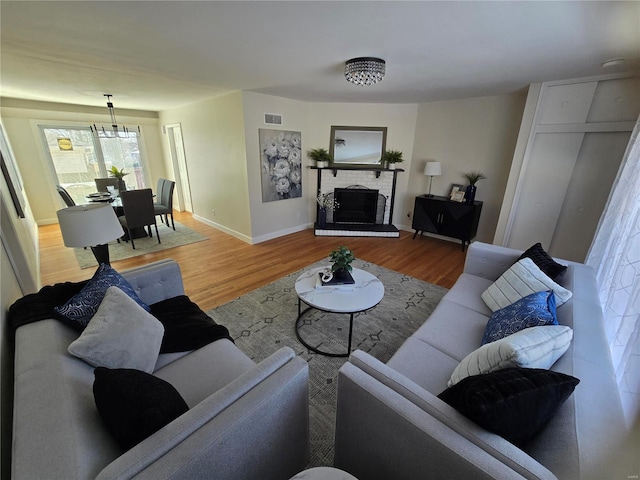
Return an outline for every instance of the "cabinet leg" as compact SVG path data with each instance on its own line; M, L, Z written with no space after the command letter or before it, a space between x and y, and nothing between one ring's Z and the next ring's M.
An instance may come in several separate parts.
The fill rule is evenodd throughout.
M411 239L415 239L418 233L418 231L417 229L414 233L413 238Z

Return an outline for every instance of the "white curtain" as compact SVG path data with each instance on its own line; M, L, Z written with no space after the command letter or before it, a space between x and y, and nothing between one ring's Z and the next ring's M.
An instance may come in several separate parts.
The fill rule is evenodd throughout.
M586 260L587 264L593 266L596 270L605 319L605 324L627 423L631 427L640 409L640 140L639 136L640 117L633 131L616 179Z

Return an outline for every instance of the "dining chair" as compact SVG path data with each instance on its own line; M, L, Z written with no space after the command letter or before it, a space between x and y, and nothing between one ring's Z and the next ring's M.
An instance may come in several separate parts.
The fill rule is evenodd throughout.
M107 178L95 178L96 188L98 192L108 192L108 186L112 186L116 189L118 189L118 179L113 177Z
M60 185L56 185L56 188L63 200L68 207L75 206L76 204L72 197L70 195L65 188Z
M154 211L152 190L149 188L145 189L123 191L120 194L124 214L118 218L123 227L127 230L128 236L131 241L133 250L135 248L134 237L132 230L138 228L147 228L149 236L153 237L151 228L152 224L155 228L158 243L161 243L156 221L156 217Z
M154 211L156 216L160 216L163 223L169 226L168 220L168 216L171 215L171 224L174 231L175 231L175 226L173 214L173 194L175 186L175 182L167 179L160 178L158 181L157 195L159 195L159 201L154 204Z

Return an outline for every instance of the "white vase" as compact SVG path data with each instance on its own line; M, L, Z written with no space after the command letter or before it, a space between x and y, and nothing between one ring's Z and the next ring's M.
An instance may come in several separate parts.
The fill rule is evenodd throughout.
M317 161L316 164L317 168L327 168L328 166L328 162L326 161Z
M395 170L396 168L396 164L394 163L388 163L388 167L386 167L390 170Z

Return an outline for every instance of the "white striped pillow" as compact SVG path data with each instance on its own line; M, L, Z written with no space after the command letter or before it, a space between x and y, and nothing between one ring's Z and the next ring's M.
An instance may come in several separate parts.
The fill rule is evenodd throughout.
M571 298L572 292L566 289L555 282L543 272L540 269L530 258L523 258L510 267L507 271L482 293L481 297L490 309L495 312L495 311L506 307L530 294L542 291L552 290L556 298L556 305L558 307Z
M496 341L484 345L466 356L454 370L448 383L449 388L468 376L477 375L512 367L548 369L564 354L569 347L573 333L571 327L559 325L548 325L527 328Z

